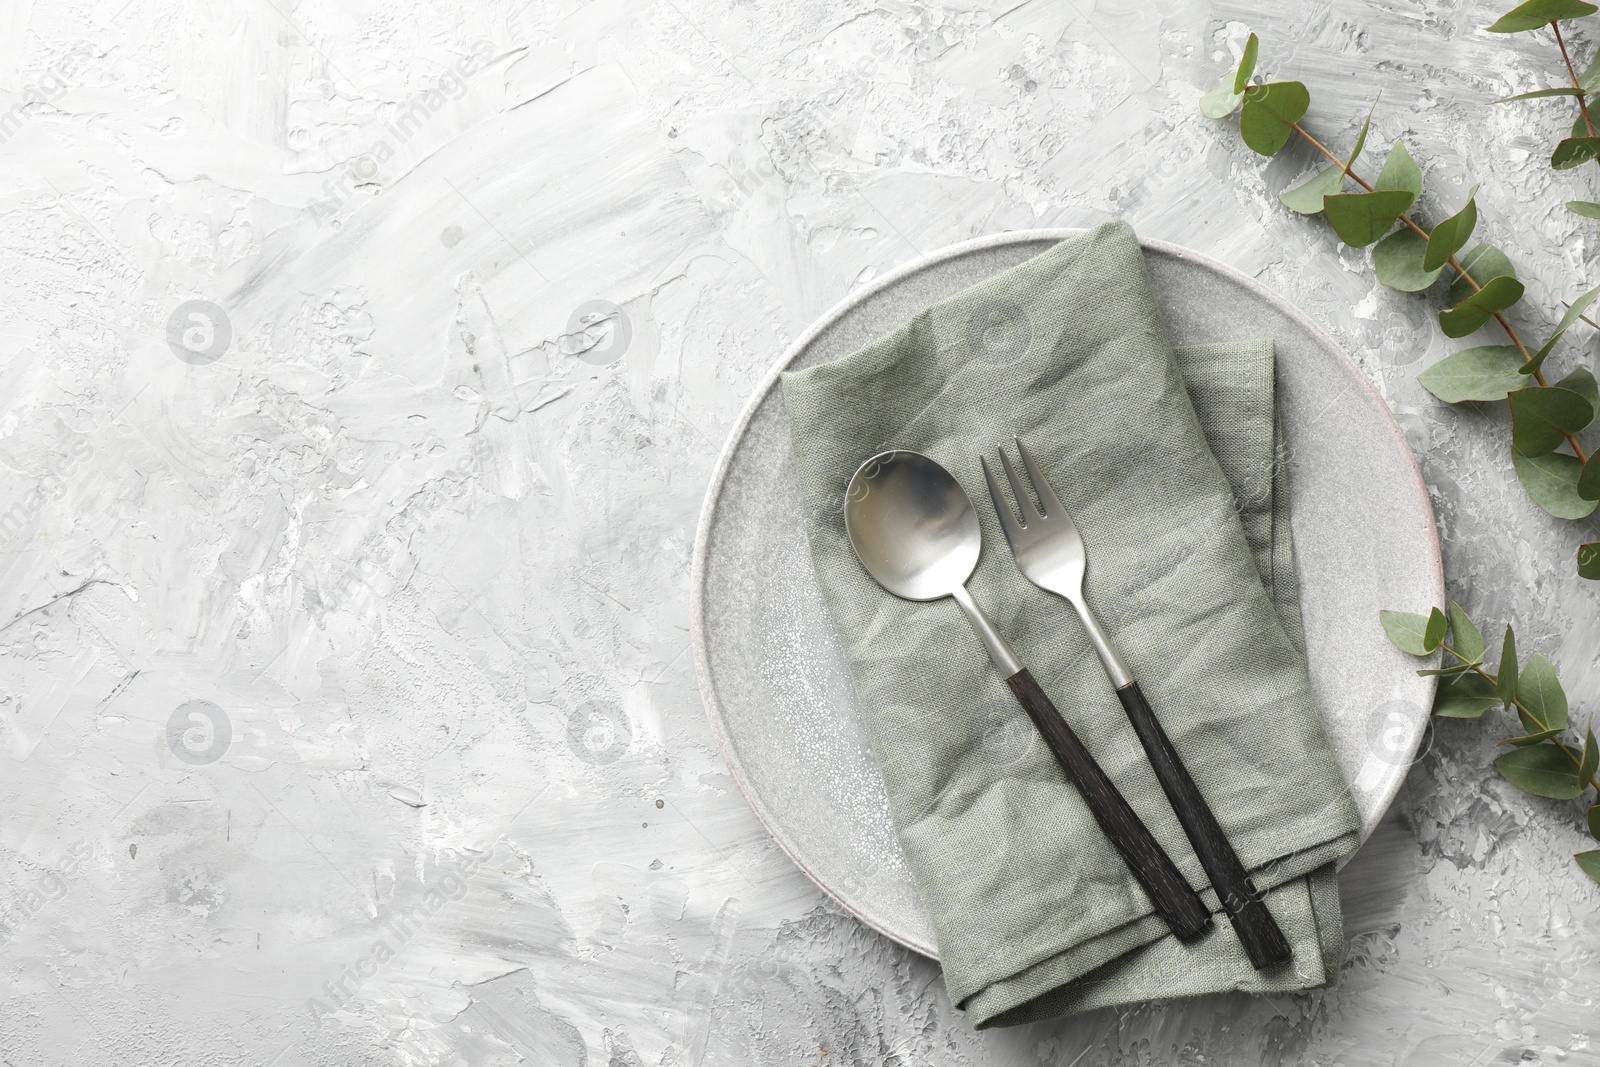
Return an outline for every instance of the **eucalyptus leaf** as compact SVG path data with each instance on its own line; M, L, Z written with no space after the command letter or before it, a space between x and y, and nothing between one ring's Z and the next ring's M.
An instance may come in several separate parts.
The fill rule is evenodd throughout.
M1244 95L1233 91L1234 80L1231 75L1226 77L1214 88L1203 96L1200 103L1200 110L1207 118L1220 119L1230 115L1239 107Z
M1444 613L1434 606L1427 618L1424 631L1423 640L1425 651L1431 652L1438 649L1444 638L1447 631L1448 621Z
M1285 81L1252 86L1245 91L1240 117L1240 133L1247 145L1259 154L1271 157L1286 144L1292 131L1292 125L1302 118L1309 106L1309 92L1301 82Z
M1372 257L1379 282L1396 290L1411 292L1426 289L1436 281L1443 269L1424 270L1423 258L1427 245L1426 238L1403 226L1384 238L1373 248Z
M1589 458L1585 464L1576 484L1576 490L1579 496L1586 500L1600 501L1600 457L1600 450L1596 450Z
M1492 104L1497 104L1523 100L1553 97L1570 97L1586 95L1582 90L1571 87L1557 87L1527 92L1501 98L1491 101Z
M1455 655L1467 663L1481 663L1485 653L1485 645L1480 631L1462 607L1452 599L1447 604L1451 630L1451 647Z
M1240 63L1237 68L1233 85L1233 92L1237 94L1243 94L1248 86L1257 64L1259 41L1257 36L1253 31L1249 36L1243 50Z
M1600 382L1597 382L1592 372L1583 366L1576 369L1554 384L1556 387L1570 390L1584 396L1596 409L1600 411Z
M1518 675L1518 667L1514 631L1508 623L1503 638L1500 662L1497 669L1496 684L1502 703L1509 707L1517 697Z
M1564 729L1568 721L1568 701L1553 665L1543 655L1533 654L1522 669L1516 683L1516 698L1519 704L1519 715L1530 732Z
M1347 174L1351 168L1360 156L1366 143L1370 129L1370 123L1378 101L1381 97L1381 93L1371 106L1360 130L1354 146L1344 165L1344 170Z
M1498 248L1487 243L1480 243L1458 258L1459 266L1480 286L1497 276L1516 277L1516 272L1509 260ZM1473 284L1460 275L1452 281L1449 294L1449 302L1453 306L1462 302L1476 290Z
M1561 140L1551 154L1550 164L1552 168L1558 170L1572 169L1600 156L1600 137L1586 136L1571 137Z
M1392 147L1378 176L1374 186L1375 190L1402 190L1410 192L1414 197L1420 196L1423 185L1422 173L1402 141L1396 141Z
M1575 854L1574 858L1585 873L1596 882L1600 884L1600 850L1593 850Z
M1414 673L1421 677L1457 675L1472 670L1475 664L1467 663L1459 663L1448 667L1418 670Z
M1600 285L1585 292L1571 302L1551 337L1522 369L1522 373L1531 375L1541 368L1544 361L1556 343L1569 327L1578 321L1600 292Z
M1567 209L1575 214L1592 219L1600 219L1600 203L1573 200L1566 202ZM1600 57L1599 52L1596 57Z
M1439 313L1439 323L1444 333L1451 337L1462 337L1471 334L1488 322L1493 315L1515 304L1523 296L1524 288L1521 282L1512 277L1503 276L1492 279L1471 295L1451 309Z
M1592 837L1597 840L1600 840L1600 804L1596 804L1588 809L1586 821L1588 830Z
M1432 650L1427 646L1426 638L1429 616L1400 611L1380 610L1380 623L1391 642L1401 650L1416 656L1427 656Z
M1600 542L1590 542L1580 546L1577 555L1577 569L1580 577L1590 580L1600 580Z
M1292 210L1302 214L1315 214L1324 210L1324 196L1340 193L1345 173L1341 167L1329 166L1298 186L1279 194L1280 201Z
M1513 421L1513 447L1524 456L1537 457L1551 453L1565 441L1567 434L1575 433L1593 421L1595 410L1589 400L1577 392L1553 386L1530 385L1508 394Z
M1594 13L1597 9L1594 5L1577 0L1527 0L1486 28L1491 33L1512 33L1538 29L1555 20L1580 17Z
M1499 745L1508 745L1514 747L1524 747L1548 740L1561 732L1560 730L1552 729L1537 732L1522 736L1505 738L1498 742Z
M1418 381L1440 400L1453 404L1471 400L1486 401L1504 400L1511 391L1522 387L1527 380L1519 373L1523 361L1520 353L1514 346L1484 346L1459 351L1432 365L1419 376Z
M1384 236L1396 220L1415 201L1415 194L1405 190L1380 190L1371 192L1329 195L1324 198L1323 204L1328 220L1342 241L1353 247L1364 247Z
M1586 91L1593 91L1600 86L1600 50L1597 50L1588 65L1578 78L1579 85Z
M1533 502L1553 516L1565 519L1581 519L1594 512L1598 502L1584 499L1577 491L1577 482L1582 470L1582 464L1574 456L1559 452L1553 452L1540 456L1527 456L1513 448L1512 455L1514 469Z
M1476 226L1477 216L1474 186L1460 212L1439 222L1430 234L1423 264L1425 270L1441 269L1454 254L1465 246Z
M1583 788L1576 774L1576 769L1563 750L1552 743L1545 742L1514 750L1493 761L1496 769L1517 788L1532 794L1560 800L1571 800L1582 794Z
M1480 718L1486 711L1502 704L1496 688L1481 675L1474 673L1461 675L1440 684L1434 701L1433 714L1438 717L1468 719Z
M1590 728L1586 729L1583 753L1581 758L1578 776L1581 782L1588 783L1600 768L1600 747L1597 743L1591 722Z

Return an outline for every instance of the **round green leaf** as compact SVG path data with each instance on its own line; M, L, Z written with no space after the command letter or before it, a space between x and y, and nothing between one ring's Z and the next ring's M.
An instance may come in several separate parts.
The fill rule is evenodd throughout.
M1496 685L1503 703L1509 707L1517 697L1518 683L1518 663L1513 628L1508 623L1504 634L1500 658L1496 674Z
M1594 5L1578 0L1528 0L1503 16L1486 29L1491 33L1512 33L1538 29L1554 20L1580 17L1594 13L1597 9Z
M1552 152L1550 163L1553 169L1560 170L1572 169L1600 156L1600 137L1588 136L1577 136L1563 139Z
M1380 622L1392 644L1404 651L1415 656L1426 656L1432 651L1426 640L1429 616L1400 611L1380 610Z
M1600 768L1600 744L1598 744L1591 725L1586 729L1584 747L1579 769L1578 776L1581 781L1587 783Z
M1517 700L1526 710L1525 714L1519 707L1519 715L1530 732L1563 729L1568 721L1568 701L1552 664L1543 655L1533 654L1522 669L1517 684Z
M1432 365L1419 376L1419 383L1440 400L1451 404L1467 401L1493 401L1505 399L1510 392L1523 386L1527 379L1519 373L1523 361L1520 353L1514 346L1480 346L1460 351Z
M1423 184L1422 173L1402 141L1397 140L1391 148L1373 187L1378 190L1405 190L1416 196L1420 195Z
M1465 246L1476 226L1477 214L1474 190L1469 196L1460 212L1439 222L1429 236L1423 264L1425 270L1441 269L1455 253Z
M1587 813L1587 828L1593 838L1600 841L1600 803L1590 807Z
M1284 205L1301 214L1316 214L1323 210L1325 196L1339 193L1343 185L1344 170L1337 166L1329 166L1300 185L1281 194L1279 198Z
M1495 686L1476 673L1460 675L1440 684L1436 695L1433 710L1435 716L1449 718L1478 719L1488 710L1501 704L1501 700Z
M1467 662L1481 662L1485 652L1485 646L1480 630L1456 601L1450 600L1448 605L1451 636L1451 647L1455 654Z
M1586 398L1594 409L1600 410L1600 384L1588 368L1580 367L1555 383L1555 387L1569 390Z
M1301 82L1285 81L1252 86L1245 91L1240 117L1240 133L1247 145L1259 154L1271 156L1286 144L1292 131L1290 126L1303 117L1309 106L1309 92Z
M1329 222L1343 242L1353 247L1365 247L1385 235L1396 220L1415 201L1415 195L1405 190L1381 190L1376 192L1329 195L1324 198L1323 205Z
M1233 92L1233 77L1227 76L1214 88L1203 96L1200 103L1200 111L1207 117L1215 119L1225 118L1236 110L1243 98L1243 94Z
M1581 853L1575 854L1575 859L1583 871L1596 882L1600 884L1600 850L1592 850Z
M1243 50L1242 56L1236 71L1232 91L1237 94L1243 94L1248 86L1256 67L1258 54L1259 42L1257 35L1253 31L1249 36Z
M1579 496L1586 500L1600 501L1600 457L1600 450L1589 457L1577 481L1576 490Z
M1553 386L1542 387L1531 385L1508 394L1513 421L1513 447L1525 456L1536 457L1551 453L1564 442L1566 434L1575 433L1589 424L1594 418L1594 408L1586 397L1570 390Z
M1536 373L1542 366L1545 359L1561 336L1578 320L1600 292L1600 285L1585 292L1570 303L1552 335L1529 362L1522 369L1522 373L1529 375Z
M1582 794L1583 787L1576 775L1576 768L1561 749L1549 742L1513 750L1493 761L1496 769L1511 783L1525 792L1554 799L1571 800Z
M1496 313L1516 303L1525 292L1522 283L1514 278L1503 276L1494 278L1453 308L1439 313L1439 323L1444 333L1451 337L1462 337L1474 332L1485 324Z
M1423 258L1427 243L1427 239L1408 228L1400 228L1381 240L1373 249L1372 256L1378 279L1384 285L1399 290L1413 292L1428 288L1440 275L1443 267L1430 271L1423 268Z
M1513 448L1512 453L1514 469L1533 502L1553 516L1566 519L1581 519L1593 513L1597 506L1597 501L1583 499L1577 491L1577 481L1583 467L1575 456L1559 452L1552 452L1541 456L1529 457Z
M1481 286L1496 277L1516 277L1515 269L1502 251L1487 243L1480 243L1458 258L1462 270ZM1475 291L1474 286L1459 274L1451 283L1449 301L1452 306L1459 304Z
M1579 547L1577 558L1577 569L1580 577L1590 580L1600 580L1600 542L1585 543Z

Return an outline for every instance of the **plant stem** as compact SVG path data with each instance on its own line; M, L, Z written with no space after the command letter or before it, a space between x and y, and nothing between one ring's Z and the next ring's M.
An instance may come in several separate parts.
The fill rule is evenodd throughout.
M1534 714L1519 699L1513 698L1512 704L1523 714L1539 726L1539 730L1533 732L1542 732L1551 728L1544 721ZM1581 755L1574 755L1572 751L1557 738L1550 738L1551 742L1562 751L1578 770L1582 767ZM1471 668L1474 673L1487 682L1499 693L1498 679L1487 674L1481 669L1481 665L1475 664ZM1464 664L1469 660L1442 642L1440 647ZM1585 782L1584 788L1594 788L1600 795L1600 782L1594 774Z
M1596 136L1596 130L1588 112L1586 104L1585 93L1576 74L1557 22L1552 21L1550 24L1574 89L1578 92L1576 98L1583 121L1590 137Z
M1344 169L1346 174L1368 192L1375 191L1373 186L1352 170L1346 169L1343 161L1308 133L1297 121L1288 125L1332 162ZM1517 349L1524 363L1532 360L1532 355L1516 331L1501 312L1494 312L1493 317ZM1447 261L1448 265L1477 292L1483 288L1452 254ZM1563 436L1581 463L1587 462L1587 456L1572 433L1563 432ZM1397 219L1419 236L1427 240L1430 235L1406 214L1401 214ZM1549 385L1541 370L1535 370L1531 376L1541 386Z

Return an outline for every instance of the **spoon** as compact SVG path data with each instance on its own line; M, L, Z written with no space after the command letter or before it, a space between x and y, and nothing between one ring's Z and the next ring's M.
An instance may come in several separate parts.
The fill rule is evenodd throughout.
M1069 781L1078 789L1104 833L1116 848L1175 935L1182 941L1195 940L1211 925L1211 915L1188 882L972 598L965 585L981 554L981 528L971 497L944 467L923 454L897 449L872 456L859 467L848 485L844 509L845 528L855 553L868 573L893 595L921 603L951 597L959 604L989 655L1055 755Z

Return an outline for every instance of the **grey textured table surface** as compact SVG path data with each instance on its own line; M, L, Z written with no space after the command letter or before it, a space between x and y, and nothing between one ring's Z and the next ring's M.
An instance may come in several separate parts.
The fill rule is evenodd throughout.
M1295 301L1344 345L1393 405L1431 481L1455 595L1555 659L1584 716L1600 680L1600 594L1569 576L1573 550L1596 526L1545 519L1506 473L1504 417L1432 403L1413 376L1448 350L1425 299L1378 290L1362 257L1274 201L1308 157L1262 161L1195 108L1252 27L1263 35L1264 66L1309 82L1314 127L1344 144L1378 88L1374 148L1403 133L1428 172L1431 211L1482 180L1483 231L1513 252L1539 309L1581 286L1594 229L1560 209L1595 179L1548 172L1542 156L1567 121L1558 108L1487 108L1488 99L1541 83L1553 61L1547 43L1482 35L1499 8L1476 3L860 4L219 4L108 0L0 9L0 268L6 283L0 364L0 767L0 1062L11 1064L925 1065L1599 1063L1600 894L1574 871L1578 810L1517 795L1489 769L1494 729L1441 727L1386 822L1343 876L1349 954L1338 987L1306 996L1182 1001L975 1036L948 1003L937 968L841 914L766 839L715 752L688 656L686 591L693 525L725 428L783 344L855 285L926 251L985 232L1126 218L1144 233L1194 247L1254 275Z

